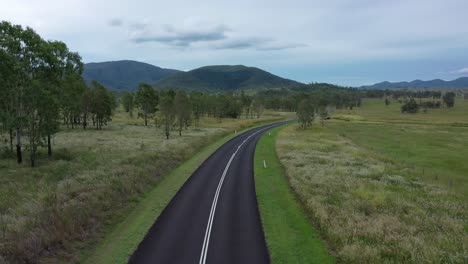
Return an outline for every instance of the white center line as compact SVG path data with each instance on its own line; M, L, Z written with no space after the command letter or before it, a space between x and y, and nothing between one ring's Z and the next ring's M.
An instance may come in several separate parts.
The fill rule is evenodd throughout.
M237 148L230 158L223 172L222 176L220 180L213 200L211 209L206 230L203 244L200 259L200 264L205 264L207 255L210 238L213 221L216 209L216 207L220 192L222 186L226 175L232 161L241 147L247 142L250 138L258 133L270 128L270 126L253 133L247 137Z

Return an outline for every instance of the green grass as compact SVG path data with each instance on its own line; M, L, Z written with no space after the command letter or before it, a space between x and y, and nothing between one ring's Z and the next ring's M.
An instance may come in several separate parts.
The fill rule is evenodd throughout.
M315 123L312 129L302 130L295 126L288 127L280 132L277 139L277 151L279 159L285 167L292 188L308 212L320 228L319 230L338 262L345 263L467 263L466 247L468 243L467 210L466 196L443 185L430 184L421 180L420 171L414 169L412 164L405 163L387 156L381 149L365 147L355 143L351 136L344 137L335 132L335 128L321 127ZM366 130L364 124L356 124L356 131ZM335 126L350 126L351 122L341 122ZM372 144L371 136L367 135L367 144ZM386 127L381 127L380 132L385 133Z
M290 189L287 179L283 173L283 169L276 155L275 146L275 139L278 131L284 127L279 127L266 134L261 138L256 147L254 163L256 191L264 230L272 262L273 263L334 263L333 259L327 252L326 248ZM265 160L268 167L264 168L264 160Z
M363 99L362 103L362 107L351 110L340 110L335 114L340 115L354 116L352 119L362 119L373 122L377 121L381 121L395 123L416 123L437 124L460 125L468 126L468 101L460 97L456 98L455 106L451 108L429 109L427 113L420 112L416 114L401 114L401 105L397 100L392 100L390 105L386 106L383 99Z
M380 123L376 124L350 123L344 124L339 122L329 124L329 126L332 130L350 139L355 143L368 149L375 152L380 153L388 158L404 164L414 171L414 176L431 183L439 184L449 188L451 184L454 190L463 193L468 196L468 162L466 162L468 155L468 127L460 127L402 124L396 124Z

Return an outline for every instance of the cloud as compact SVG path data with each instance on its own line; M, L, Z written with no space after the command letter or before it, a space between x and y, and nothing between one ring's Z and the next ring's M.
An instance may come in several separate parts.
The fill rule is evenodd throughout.
M230 29L223 25L193 25L180 28L170 25L164 25L163 27L155 30L144 27L137 29L132 32L131 40L136 43L156 42L166 44L172 46L185 47L200 42L209 42L222 40L227 38L226 33Z
M113 18L115 19L111 19L108 23L111 27L119 27L123 25L123 20L118 18Z
M307 46L305 44L301 44L297 43L298 44L288 43L281 43L270 38L264 38L248 37L246 38L229 38L224 41L216 43L212 46L216 49L221 50L225 49L230 50L253 49L261 51L269 51L289 49Z
M468 67L464 68L463 68L459 70L458 69L458 73L463 74L468 74Z

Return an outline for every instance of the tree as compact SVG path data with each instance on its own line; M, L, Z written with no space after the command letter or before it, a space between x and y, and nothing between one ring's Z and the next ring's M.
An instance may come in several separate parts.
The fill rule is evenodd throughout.
M171 128L174 122L175 113L174 108L174 92L172 91L166 91L168 92L164 92L161 96L160 109L162 116L161 116L164 127L163 127L166 138L167 139L169 139L170 133Z
M30 28L23 29L20 25L13 25L5 20L0 23L0 47L3 52L3 57L7 54L9 66L11 71L8 73L10 77L10 81L9 85L11 89L10 99L13 103L13 108L15 113L13 122L16 132L16 146L17 162L22 163L22 131L27 122L25 110L25 89L30 86L36 71L38 64L38 47L42 44L43 40Z
M252 102L252 107L251 105L252 110L255 114L257 118L260 118L264 110L263 102L262 101L261 97L257 96L257 98L256 96Z
M13 58L7 53L4 50L0 49L0 113L0 122L2 126L0 128L0 133L2 130L9 133L10 152L13 153L13 146L14 132L16 112L14 101L14 97L15 93L14 88L14 82L15 84L13 65L14 65Z
M90 112L92 115L93 125L95 125L97 129L102 129L102 126L107 124L107 122L111 120L112 112L114 104L113 97L109 91L103 86L94 80L92 83L92 87L90 91Z
M456 97L455 93L452 92L448 92L444 94L442 98L447 107L450 108L454 106L455 102L455 95Z
M191 117L191 105L189 99L187 95L184 91L178 91L175 96L174 101L174 103L175 117L177 121L177 125L179 133L180 137L182 132L183 127L188 127L190 123Z
M390 101L386 96L385 100L385 104L386 106L390 105Z
M401 106L401 112L404 113L417 113L419 109L419 106L414 98L411 98L410 100Z
M252 109L252 97L247 95L246 96L244 92L242 89L241 96L241 102L244 110L245 116L245 118L248 118Z
M297 114L302 128L305 129L312 125L312 123L315 117L315 108L311 100L309 99L303 99L299 104L297 108Z
M137 91L135 100L138 106L139 106L143 113L142 114L144 118L145 124L147 127L147 123L148 117L156 111L156 107L158 104L158 96L153 88L149 84L141 82L139 85L138 91Z
M89 110L89 106L84 108L83 107L83 98L85 93L88 89L85 83L82 78L79 74L69 74L62 80L62 84L59 92L60 94L60 102L62 114L65 123L69 128L70 124L73 129L76 124L77 119L81 121L83 129L86 129ZM90 102L91 98L87 101Z
M129 113L130 117L133 117L133 112L135 101L135 97L133 93L129 92L125 92L122 97L122 104L124 108L125 112Z

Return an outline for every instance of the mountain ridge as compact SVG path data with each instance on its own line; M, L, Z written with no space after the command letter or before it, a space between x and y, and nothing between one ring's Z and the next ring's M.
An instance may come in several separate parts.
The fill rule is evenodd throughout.
M378 83L372 85L362 86L358 88L365 89L405 89L403 88L412 89L421 89L428 88L426 89L447 88L468 88L468 77L461 77L450 81L446 81L441 79L436 79L425 81L417 79L410 82L390 82L386 81Z
M83 78L89 84L93 79L114 90L131 91L136 90L140 82L145 82L150 84L159 89L172 89L195 90L207 92L211 92L234 91L242 89L285 88L293 87L302 84L302 83L275 75L256 67L250 67L242 65L210 65L201 67L188 71L182 71L171 69L166 69L146 63L129 60L122 60L118 61L111 61L86 63L84 66Z
M169 88L191 90L197 90L209 92L226 91L233 91L241 89L252 89L273 88L290 87L302 84L289 79L283 78L258 68L241 65L212 65L210 66L205 66L186 72L180 72L162 79L154 84L156 88Z
M93 80L95 80L107 87L116 90L133 90L137 89L139 83L142 82L153 83L161 79L181 71L178 70L162 68L151 64L130 60L119 60L117 61L93 62L84 64L84 70L82 75L85 81L89 83Z

